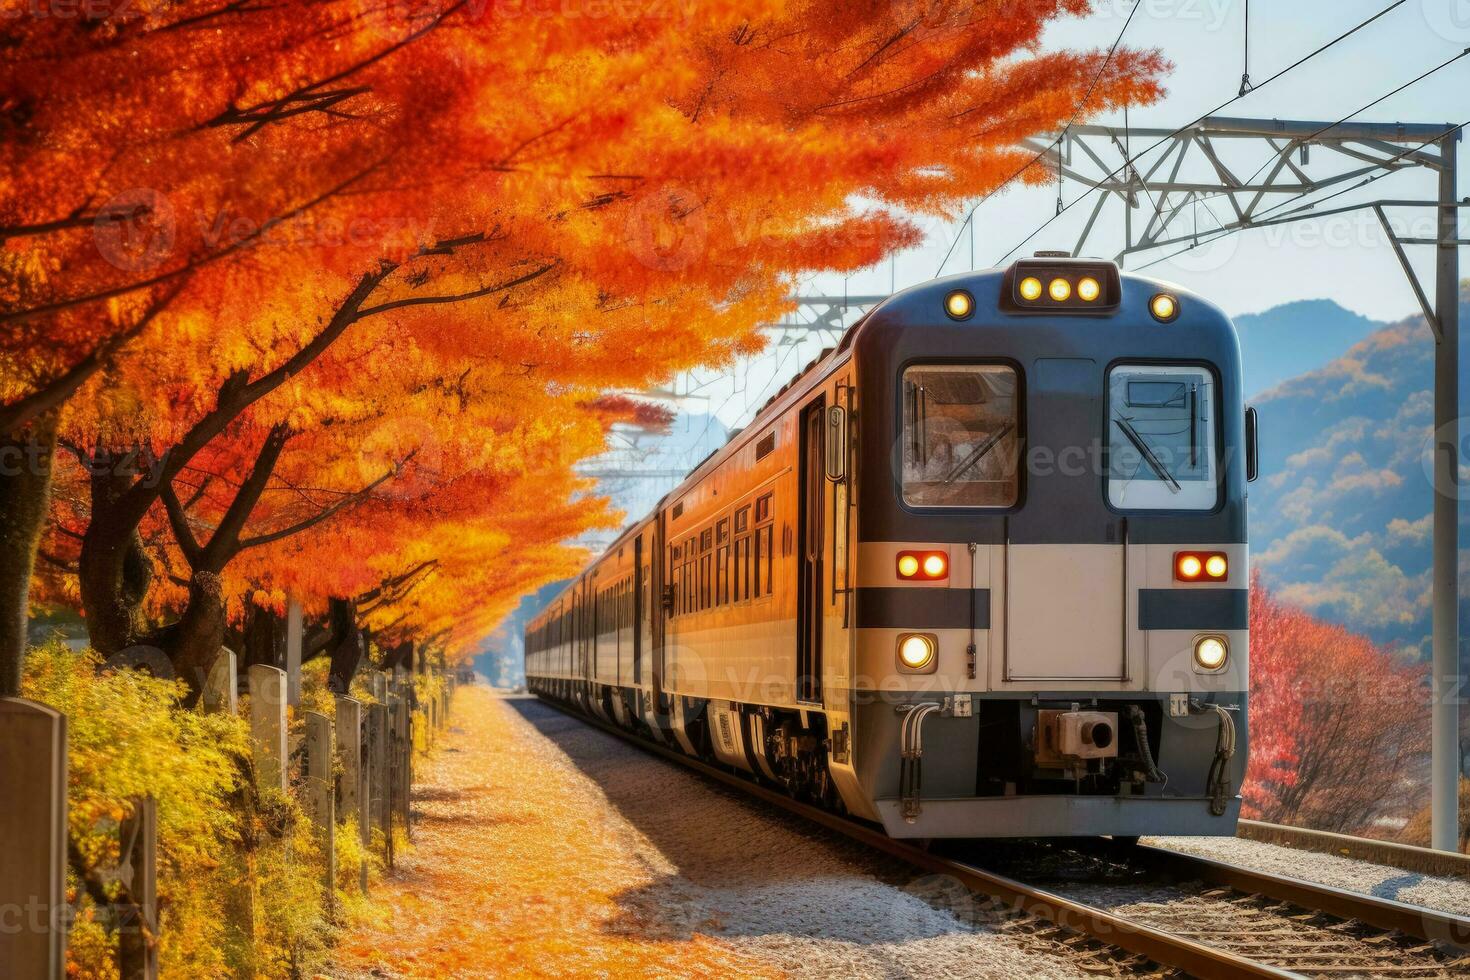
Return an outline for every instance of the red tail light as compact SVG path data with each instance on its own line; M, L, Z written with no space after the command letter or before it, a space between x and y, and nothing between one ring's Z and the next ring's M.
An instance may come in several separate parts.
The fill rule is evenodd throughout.
M1213 552L1188 551L1174 553L1174 575L1177 581L1190 582L1211 581L1216 582L1228 580L1228 559L1224 552Z
M930 581L946 579L948 575L948 554L942 551L901 551L897 557L896 567L898 578L905 580L926 580Z

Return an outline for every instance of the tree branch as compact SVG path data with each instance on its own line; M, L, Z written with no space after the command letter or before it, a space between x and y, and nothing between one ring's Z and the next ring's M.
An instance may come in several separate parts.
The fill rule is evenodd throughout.
M235 553L246 549L272 543L302 532L326 520L343 509L366 498L379 486L399 473L402 467L416 454L416 449L400 463L360 490L344 497L312 516L280 530L251 537L240 541Z
M268 433L257 456L250 475L244 480L209 541L202 550L200 566L196 570L219 572L240 549L240 534L266 486L282 451L291 434L289 427L283 423L278 423Z
M182 290L188 281L184 280L151 303L134 325L100 343L74 365L58 376L43 384L35 391L8 405L0 407L0 432L14 432L37 417L60 406L106 364L113 354L139 335Z
M160 493L173 534L186 560L193 569L198 566L202 550L189 524L185 506L180 501L174 489L171 481L164 481L160 488Z

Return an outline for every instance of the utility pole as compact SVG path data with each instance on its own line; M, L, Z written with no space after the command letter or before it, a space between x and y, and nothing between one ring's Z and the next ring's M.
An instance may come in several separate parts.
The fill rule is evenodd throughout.
M1459 653L1458 593L1459 503L1459 248L1456 165L1458 130L1440 142L1435 312L1438 322L1435 359L1433 480L1435 493L1432 522L1433 556L1432 634L1433 683L1432 740L1431 843L1436 850L1458 851L1459 831L1459 707L1463 689Z

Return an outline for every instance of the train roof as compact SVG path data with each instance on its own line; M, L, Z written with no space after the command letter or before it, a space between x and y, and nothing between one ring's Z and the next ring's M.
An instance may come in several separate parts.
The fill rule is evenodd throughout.
M1038 253L1034 258L1019 260L1009 266L960 273L923 282L897 292L879 302L845 330L836 347L826 348L809 362L766 401L748 423L731 433L727 442L696 464L680 483L659 499L652 511L626 524L617 537L572 580L579 581L589 568L623 545L656 514L690 491L708 471L718 466L763 432L771 417L798 401L849 358L853 346L875 320L883 320L882 314L930 307L939 312L945 297L957 288L992 294L1019 268L1032 263L1080 269L1111 269L1121 287L1125 283L1144 283L1177 296L1188 297L1192 306L1199 304L1227 323L1228 319L1214 304L1179 286L1160 279L1127 274L1109 260L1074 258L1055 253ZM1101 309L1092 317L1107 312Z

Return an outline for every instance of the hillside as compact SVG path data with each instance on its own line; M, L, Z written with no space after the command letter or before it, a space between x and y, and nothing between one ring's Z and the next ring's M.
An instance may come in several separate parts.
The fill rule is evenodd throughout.
M1428 651L1431 486L1425 470L1432 417L1432 336L1420 317L1413 317L1377 330L1325 365L1286 380L1254 399L1261 418L1262 478L1251 487L1250 522L1254 563L1280 598L1414 655ZM1461 320L1470 316L1462 293ZM1462 392L1468 382L1462 369Z

